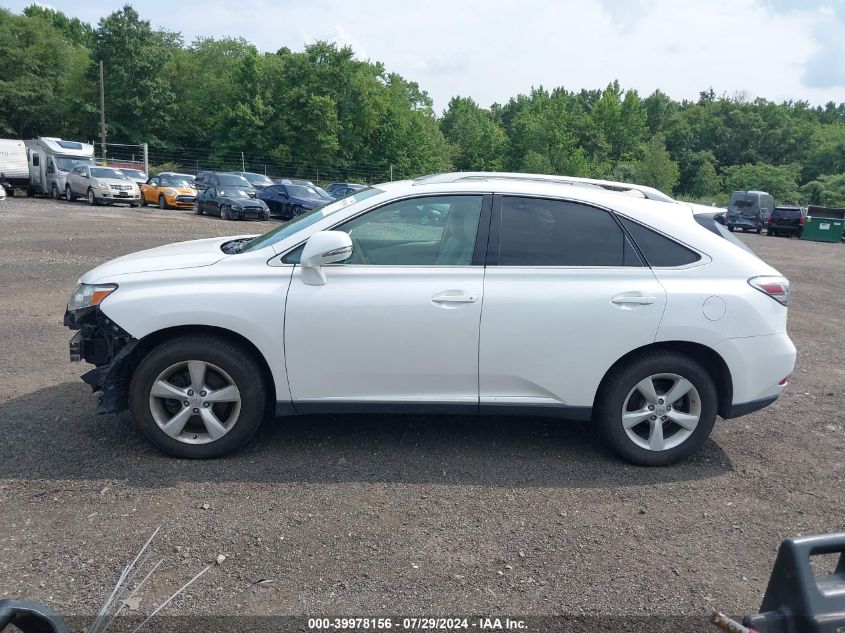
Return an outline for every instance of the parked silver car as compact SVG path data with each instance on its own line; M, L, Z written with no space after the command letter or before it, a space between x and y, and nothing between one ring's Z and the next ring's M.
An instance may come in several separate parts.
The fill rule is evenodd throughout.
M140 190L137 184L120 170L111 168L86 165L79 165L73 169L67 177L65 192L67 200L72 201L79 197L85 198L90 205L122 203L128 203L132 208L140 205Z

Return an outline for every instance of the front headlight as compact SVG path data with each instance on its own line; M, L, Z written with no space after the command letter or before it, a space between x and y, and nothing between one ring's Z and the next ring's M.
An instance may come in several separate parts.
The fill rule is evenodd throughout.
M67 310L72 311L99 305L104 299L117 289L117 284L80 284L73 293L68 301Z
M166 193L167 196L172 196L176 193L175 192L172 188L168 188L165 193Z

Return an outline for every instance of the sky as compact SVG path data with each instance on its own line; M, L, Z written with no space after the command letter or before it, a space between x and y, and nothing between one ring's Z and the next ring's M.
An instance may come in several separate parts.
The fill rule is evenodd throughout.
M676 99L696 99L699 92L712 87L718 95L761 97L776 101L806 100L814 104L845 101L845 0L457 0L201 0L144 0L133 5L153 26L181 32L187 44L197 36L244 37L263 51L275 51L284 45L296 51L314 40L328 40L353 47L358 58L384 62L386 68L416 82L432 96L439 115L453 95L469 96L485 107L542 85L549 90L560 85L571 90L602 88L615 79L646 97L657 88ZM126 0L49 1L38 2L94 24L103 16L125 4ZM18 13L33 0L0 0L0 5Z

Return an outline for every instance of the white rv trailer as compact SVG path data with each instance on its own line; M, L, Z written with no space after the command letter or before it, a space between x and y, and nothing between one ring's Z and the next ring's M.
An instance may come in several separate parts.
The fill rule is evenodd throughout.
M26 147L29 176L28 194L50 194L53 198L58 199L64 195L66 188L66 176L79 164L94 165L94 148L91 144L50 137L40 137L36 139L23 141Z
M0 186L5 185L12 188L17 187L26 187L29 182L29 174L27 166L27 158L25 146L23 140L4 139L0 139Z

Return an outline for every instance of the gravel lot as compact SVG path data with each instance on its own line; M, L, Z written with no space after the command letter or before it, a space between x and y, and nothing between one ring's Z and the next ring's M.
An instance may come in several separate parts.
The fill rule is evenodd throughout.
M95 398L78 377L88 366L68 362L67 342L72 334L61 325L65 304L79 274L110 258L166 242L266 229L275 222L236 224L179 211L101 207L47 200L8 199L0 210L0 596L37 599L66 614L94 614L125 565L157 526L163 526L152 549L164 561L133 613L145 613L220 553L227 557L166 609L173 614L537 614L696 615L716 606L733 614L757 612L779 542L787 536L845 529L845 362L845 246L752 235L742 236L756 252L791 279L790 332L799 350L797 369L784 396L770 408L740 419L719 422L706 448L688 462L666 469L641 469L617 461L595 438L590 425L526 419L366 416L314 416L268 422L245 450L230 458L208 462L181 461L158 454L137 434L126 416L94 416Z

